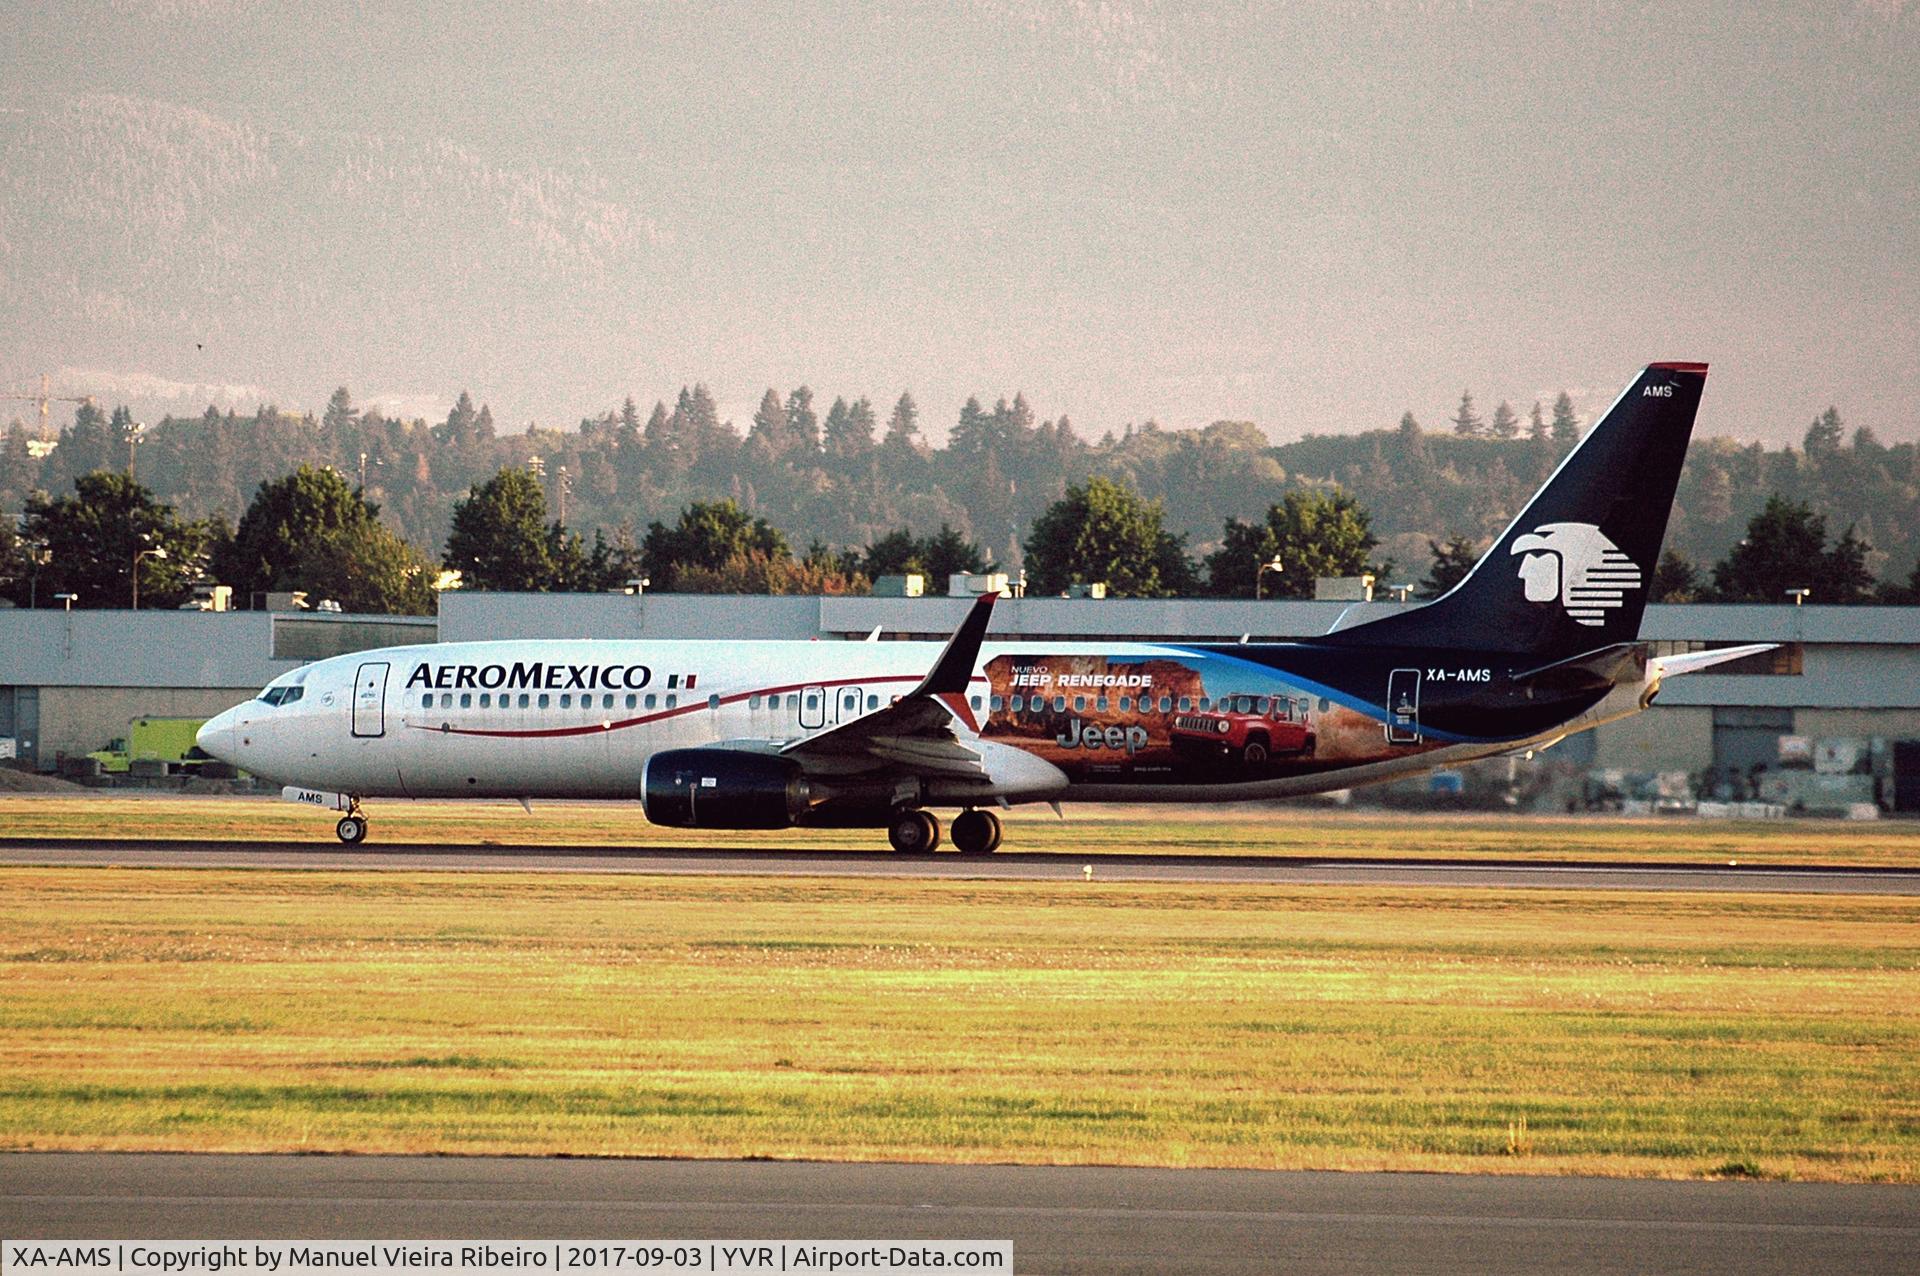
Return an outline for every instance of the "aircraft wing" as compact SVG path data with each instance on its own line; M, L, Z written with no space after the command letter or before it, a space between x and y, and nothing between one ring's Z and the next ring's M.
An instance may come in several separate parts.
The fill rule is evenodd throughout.
M976 602L924 679L910 692L886 706L782 746L780 753L802 762L839 770L861 762L901 765L916 772L987 778L985 759L978 737L979 726L967 701L967 691L997 596L985 593Z

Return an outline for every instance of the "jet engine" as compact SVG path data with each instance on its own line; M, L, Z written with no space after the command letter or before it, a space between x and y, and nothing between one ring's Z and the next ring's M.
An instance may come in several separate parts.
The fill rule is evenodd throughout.
M642 768L642 806L647 819L656 825L686 828L741 829L783 829L793 826L812 804L814 793L799 764L781 756L729 749L693 748L663 751L650 756Z

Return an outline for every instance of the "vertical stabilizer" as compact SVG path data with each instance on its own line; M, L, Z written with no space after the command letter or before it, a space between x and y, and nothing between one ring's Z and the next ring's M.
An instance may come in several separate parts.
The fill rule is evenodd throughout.
M1636 639L1707 372L1705 363L1662 362L1649 364L1565 460L1465 578L1433 603L1326 636L1327 645L1495 649L1558 658Z

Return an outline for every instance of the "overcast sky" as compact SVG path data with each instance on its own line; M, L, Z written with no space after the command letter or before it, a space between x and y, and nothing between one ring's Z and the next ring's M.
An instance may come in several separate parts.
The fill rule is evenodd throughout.
M1827 403L1888 439L1920 436L1920 3L1379 3L1183 6L1127 1L707 6L545 1L500 18L491 4L256 5L233 0L128 0L13 14L0 53L0 98L17 116L75 90L151 98L287 137L371 136L453 146L518 173L555 167L590 186L627 231L602 268L617 296L604 323L548 322L564 306L533 283L412 342L360 341L321 318L298 337L209 357L117 336L61 361L94 375L257 387L284 405L318 408L332 384L429 409L466 385L507 423L570 424L631 392L648 400L703 378L741 425L768 384L890 400L911 387L938 434L966 395L1026 394L1042 417L1067 413L1086 434L1153 417L1170 426L1249 418L1274 436L1392 426L1405 408L1438 429L1463 388L1521 409L1566 387L1595 412L1649 359L1710 360L1703 432L1793 441ZM11 203L0 244L25 242L47 209ZM18 314L18 339L0 345L0 382L38 373L7 356L34 347ZM423 236L461 212L453 203L418 210Z

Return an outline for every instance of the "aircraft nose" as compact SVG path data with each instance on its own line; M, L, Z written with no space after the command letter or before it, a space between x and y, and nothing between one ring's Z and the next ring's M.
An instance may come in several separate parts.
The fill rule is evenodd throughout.
M201 750L222 761L232 763L235 759L235 722L236 710L230 708L204 723L196 734L196 744Z

